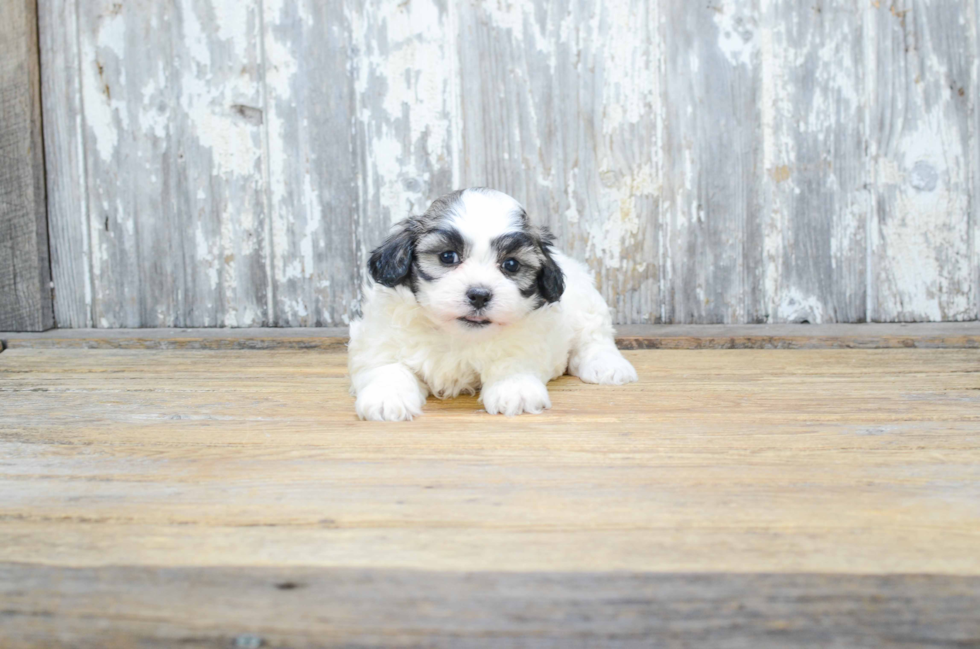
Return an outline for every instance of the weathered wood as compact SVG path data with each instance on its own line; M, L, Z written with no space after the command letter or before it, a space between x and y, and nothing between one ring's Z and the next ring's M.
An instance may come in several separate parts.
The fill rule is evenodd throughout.
M9 0L0 4L0 144L0 329L34 331L47 329L54 325L48 246L41 111L41 102L36 5L35 0Z
M760 15L758 2L734 2L730 0L711 4L664 0L665 73L664 78L666 116L664 122L664 255L663 260L665 321L673 323L751 323L767 321L763 295L762 170L762 118L760 110Z
M180 87L170 88L149 83L143 87L144 100L157 115L144 124L164 115L168 94L177 90L178 105L171 115L174 124L168 145L173 179L171 203L178 220L175 225L182 232L180 261L183 286L177 289L179 315L170 326L213 326L250 327L273 324L268 307L266 181L263 172L264 97L261 0L180 0L171 22L173 75Z
M936 349L980 349L980 324L975 323L945 323L830 325L626 325L617 328L617 344L622 349L878 349L903 348ZM309 349L343 351L348 339L347 327L332 328L236 329L89 329L60 330L41 333L0 333L0 342L14 349Z
M107 1L79 3L80 59L89 230L91 234L93 323L97 326L267 325L264 194L262 167L261 55L257 1L245 4L232 0L187 0L177 3L119 3Z
M87 183L85 177L85 151L78 37L79 33L77 2L73 0L38 0L38 9L43 107L45 159L51 270L54 287L54 308L57 324L60 328L84 328L93 326L92 311L91 225L87 215Z
M459 3L459 33L462 186L488 185L518 196L535 222L550 226L567 253L588 262L596 272L598 284L622 323L662 322L659 269L662 250L659 230L661 158L660 131L662 124L660 10L656 2L637 0L621 3L603 3L590 0L562 0L554 2L518 3Z
M980 320L980 98L974 97L972 107L972 111L974 122L970 151L972 155L970 161L972 172L972 184L969 193L969 201L971 208L971 221L970 225L971 245L971 253L969 277L969 281L972 286L972 298L975 309L972 317ZM973 10L975 19L973 44L975 55L975 61L980 61L980 0L974 0ZM977 85L975 91L980 94L980 69L975 66L973 80Z
M865 84L863 6L848 0L822 0L806 7L792 0L767 1L759 29L766 31L761 40L761 100L767 205L764 221L766 299L768 322L861 322L866 320L867 224L871 207L870 174L866 162L867 94Z
M0 605L2 646L219 646L263 640L268 646L514 646L650 646L651 640L695 646L968 646L978 639L980 513L978 509L980 350L626 352L639 370L640 382L617 388L589 386L567 376L550 384L554 408L543 415L510 419L488 416L472 397L430 402L423 418L402 425L356 422L341 353L9 349L0 358Z
M871 232L870 318L877 321L975 320L978 308L973 298L976 269L970 270L971 161L976 160L977 141L970 124L977 100L976 69L976 24L952 4L907 0L867 4L865 21L869 34L868 80L872 89L866 100L871 108L870 154L875 170L875 212Z
M44 334L20 334L0 333L0 340L10 349L141 349L150 350L173 349L187 350L300 349L344 352L349 339L347 327L329 328L220 329L214 328L180 330L160 328L152 329L83 329L49 331Z
M980 638L980 578L973 577L738 574L436 572L426 571L303 568L159 568L125 567L65 568L42 565L0 564L0 602L5 616L0 635L5 647L222 647L263 646L282 647L636 647L669 646L755 648L970 646Z
M713 323L962 320L978 318L980 150L974 57L979 45L976 0L962 7L946 2L864 3L822 0L811 6L779 0L732 2L542 0L520 3L373 0L369 3L187 0L175 4L41 1L48 123L56 307L65 326L344 326L355 311L367 253L392 224L452 187L485 184L511 192L526 204L533 219L553 227L564 249L592 266L620 323Z
M980 452L978 350L627 351L640 374L640 382L623 387L591 386L567 376L549 385L554 408L542 415L506 419L485 414L474 397L428 401L425 416L401 426L356 421L343 354L287 351L6 350L0 356L0 538L0 561L83 566L114 564L153 566L306 566L435 570L740 572L980 575L980 514L976 506Z
M289 2L282 0L266 0L263 17L268 150L268 168L272 264L273 324L280 326L332 326L346 324L359 290L358 273L353 262L358 245L358 210L356 157L354 149L354 81L351 72L352 25L341 0Z
M929 349L980 349L980 323L931 323L914 325L820 325L803 327L796 325L708 325L622 326L617 328L616 345L621 349L805 349L897 349L906 348Z

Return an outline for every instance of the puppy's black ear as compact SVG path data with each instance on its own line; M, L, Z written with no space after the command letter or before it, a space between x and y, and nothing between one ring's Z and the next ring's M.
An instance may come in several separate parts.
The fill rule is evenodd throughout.
M538 291L542 298L551 303L559 301L565 289L563 273L550 254L555 237L546 228L542 230L539 236L540 246L544 256L544 261L537 277Z
M368 266L372 279L376 282L388 287L394 287L408 282L414 253L414 237L412 231L412 219L407 219L385 242L371 253Z

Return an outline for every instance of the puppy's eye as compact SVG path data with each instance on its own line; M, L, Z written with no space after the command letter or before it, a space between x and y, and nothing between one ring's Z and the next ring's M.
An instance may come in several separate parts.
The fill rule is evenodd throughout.
M442 264L447 265L454 265L459 263L459 257L457 253L453 251L445 251L440 254L439 258Z
M520 269L521 265L519 261L513 258L508 258L502 262L501 266L503 270L509 273L516 273Z

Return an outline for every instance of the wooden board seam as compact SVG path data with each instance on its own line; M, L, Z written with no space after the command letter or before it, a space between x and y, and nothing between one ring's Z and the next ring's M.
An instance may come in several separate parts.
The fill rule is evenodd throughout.
M866 325L798 325L718 326L650 325L622 327L617 336L617 344L622 349L891 349L901 348L972 349L980 348L980 323L920 323L913 325L870 324ZM0 333L3 348L196 349L308 349L343 352L348 339L346 327L332 328L178 329L125 329L59 330L42 333Z

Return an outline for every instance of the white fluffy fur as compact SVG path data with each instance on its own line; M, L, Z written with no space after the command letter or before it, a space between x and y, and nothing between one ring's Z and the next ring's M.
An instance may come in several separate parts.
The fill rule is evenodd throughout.
M352 322L349 349L349 368L358 417L370 420L408 420L420 415L428 393L443 398L481 391L480 399L489 414L539 413L552 406L545 383L567 372L588 383L621 384L637 380L636 371L615 347L610 313L586 266L555 251L552 257L564 273L565 289L560 301L531 310L512 281L501 273L489 247L490 239L520 227L510 216L517 202L503 193L465 191L451 222L473 248L468 260L415 294L406 285L390 288L371 282L365 287L362 318ZM476 285L492 288L494 297L488 314L494 324L475 330L457 319L466 314L464 296L468 287Z

